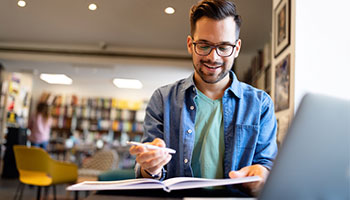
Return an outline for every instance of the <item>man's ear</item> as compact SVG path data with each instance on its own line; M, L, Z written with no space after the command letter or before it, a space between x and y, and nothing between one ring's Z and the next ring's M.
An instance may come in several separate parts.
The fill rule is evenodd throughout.
M189 54L192 55L193 51L192 50L192 38L193 37L189 36L187 38L187 49Z
M236 45L234 51L234 57L237 58L239 54L241 47L241 41L239 38L236 43Z

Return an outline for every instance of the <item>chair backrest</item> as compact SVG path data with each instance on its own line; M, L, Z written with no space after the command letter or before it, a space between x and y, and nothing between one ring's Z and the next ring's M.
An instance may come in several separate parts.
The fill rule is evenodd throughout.
M117 165L118 160L118 156L115 151L111 150L99 150L101 151L97 151L87 162L83 163L83 168L92 169L98 170L105 171L112 169L114 169Z
M44 150L40 148L34 147L28 147L24 145L14 145L14 151L16 162L17 168L19 171L24 170L31 171L35 171L48 173L49 167L50 157L48 153Z
M48 153L44 150L40 148L34 147L29 147L22 145L15 145L14 148L15 157L18 171L20 172L20 181L29 184L37 184L42 186L46 186L51 184L74 183L77 179L78 174L78 170L76 165L71 163L57 161L51 158ZM28 173L32 176L36 176L38 178L28 178Z

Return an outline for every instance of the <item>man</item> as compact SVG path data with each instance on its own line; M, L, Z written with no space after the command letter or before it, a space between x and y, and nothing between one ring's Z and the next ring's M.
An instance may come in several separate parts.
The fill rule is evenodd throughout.
M192 57L194 68L194 74L187 78L170 85L164 86L154 92L147 107L144 125L145 130L143 141L162 147L169 147L178 151L173 155L161 150L149 150L140 146L134 146L130 148L130 153L136 156L136 172L138 177L151 177L161 179L173 177L190 176L209 178L232 178L257 175L263 178L261 182L249 183L242 185L253 194L260 189L267 176L277 152L276 137L276 120L274 114L273 104L269 96L263 91L254 88L238 81L235 75L231 70L234 60L238 56L241 46L241 42L239 38L240 18L233 3L225 0L204 0L193 6L190 13L191 27L191 35L187 39L187 48Z

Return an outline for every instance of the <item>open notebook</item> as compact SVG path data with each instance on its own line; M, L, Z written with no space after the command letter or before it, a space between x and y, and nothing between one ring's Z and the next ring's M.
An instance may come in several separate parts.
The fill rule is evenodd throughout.
M67 187L67 190L75 191L84 190L124 190L147 189L162 189L165 191L169 192L172 190L177 190L186 189L207 187L229 185L258 181L262 179L256 175L251 177L247 177L232 179L210 179L187 177L181 177L171 178L164 181L161 181L153 179L144 178L123 180L119 181L87 181L73 185Z

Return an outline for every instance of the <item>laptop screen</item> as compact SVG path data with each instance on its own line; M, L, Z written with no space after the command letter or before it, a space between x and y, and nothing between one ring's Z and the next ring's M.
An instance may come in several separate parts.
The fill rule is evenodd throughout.
M303 99L299 107L292 123L288 131L284 142L265 185L260 195L259 199L294 199L350 199L350 101L338 99L326 96L313 94L307 94Z

